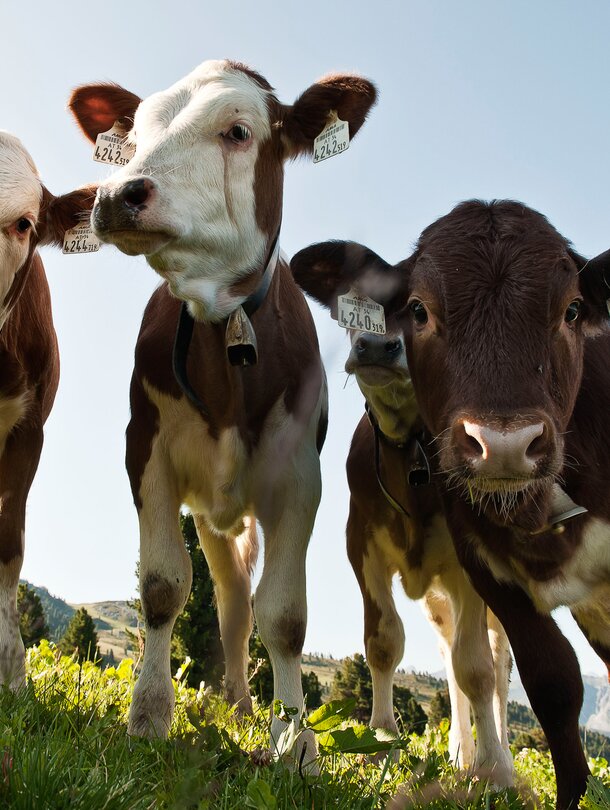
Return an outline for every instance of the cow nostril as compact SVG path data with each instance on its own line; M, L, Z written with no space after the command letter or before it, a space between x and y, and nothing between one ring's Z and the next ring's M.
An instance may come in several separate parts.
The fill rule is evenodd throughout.
M540 431L539 435L535 436L529 444L525 452L526 458L534 460L539 459L543 457L547 451L548 445L548 431L545 425L541 424L540 427Z
M395 355L399 353L401 348L401 342L397 338L393 340L388 340L385 344L385 353L391 355Z
M153 184L147 180L142 179L132 181L126 184L121 193L122 198L127 205L136 208L138 208L145 204L150 197L153 189Z
M366 352L368 348L368 344L364 337L359 337L356 341L354 345L355 350L358 356L358 357L362 357Z
M475 434L477 433L476 426L469 423L459 423L454 434L457 444L466 457L473 458L480 458L485 456L486 449L482 441Z

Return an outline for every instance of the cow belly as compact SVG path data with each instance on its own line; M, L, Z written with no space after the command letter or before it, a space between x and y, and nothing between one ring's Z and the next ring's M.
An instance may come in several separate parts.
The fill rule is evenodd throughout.
M159 410L159 429L154 439L145 477L149 482L157 476L163 478L169 476L177 488L180 501L188 506L193 512L205 515L213 527L220 531L229 531L235 527L247 511L249 505L247 480L248 460L247 451L236 426L223 429L217 438L211 437L206 423L185 399L176 400L147 385L147 394Z
M560 606L579 607L590 603L599 604L601 596L605 601L610 606L610 523L593 517L586 525L580 546L564 567L560 575L546 582L538 582L530 579L527 584L531 596L538 610L546 612Z
M426 530L426 535L424 545L424 552L420 566L410 566L407 561L406 548L406 539L403 548L397 545L387 528L381 527L375 529L375 540L388 564L399 573L404 589L408 597L415 600L422 598L430 587L434 579L449 569L454 567L457 563L452 541L445 520L439 516L435 516Z

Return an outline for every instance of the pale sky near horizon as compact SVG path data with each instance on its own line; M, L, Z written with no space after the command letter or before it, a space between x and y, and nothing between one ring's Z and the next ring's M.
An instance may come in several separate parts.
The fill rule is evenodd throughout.
M114 80L142 96L169 86L205 59L231 57L253 66L269 80L281 101L291 102L318 77L330 71L356 71L376 81L381 100L346 154L315 166L306 160L287 166L281 244L289 257L307 244L334 237L364 242L393 263L409 254L422 228L466 198L516 198L543 212L588 257L610 248L610 162L608 158L610 59L607 43L610 6L602 0L573 3L563 0L514 0L510 3L440 0L338 4L255 3L225 5L190 2L122 4L109 0L103 4L66 3L2 6L3 48L0 54L1 126L19 136L31 153L47 186L56 194L107 176L112 171L91 161L91 150L64 109L72 86L94 80ZM47 426L45 448L28 504L24 577L73 603L128 598L134 594L139 531L123 462L133 350L143 308L159 279L145 263L105 246L96 256L70 257L45 247L43 255L50 282L62 362L60 391ZM304 650L328 652L337 657L363 650L362 603L346 556L344 536L348 497L344 466L351 435L363 411L362 396L342 370L349 349L346 337L326 313L313 306L329 382L331 402L329 437L322 456L324 493L308 555L308 629ZM405 665L435 672L442 666L435 639L416 604L411 603L395 588L406 635ZM604 667L573 628L568 629L585 671L603 674Z

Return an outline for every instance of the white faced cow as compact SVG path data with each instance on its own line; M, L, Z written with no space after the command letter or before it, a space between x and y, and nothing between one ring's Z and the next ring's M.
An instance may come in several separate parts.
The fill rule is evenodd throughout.
M512 784L513 771L506 726L507 701L511 661L508 640L502 627L474 590L457 559L436 486L431 481L422 443L424 429L411 383L400 322L388 314L385 335L350 329L351 347L345 370L354 374L366 401L367 415L363 416L354 433L347 463L350 505L346 534L348 555L362 593L364 608L364 641L373 684L372 726L397 732L392 699L394 672L404 653L405 634L392 594L393 577L398 574L408 597L422 600L425 613L438 634L446 669L451 704L450 757L461 767L469 766L499 785ZM301 250L290 264L296 283L325 306L337 309L337 296L348 292L351 284L349 278L324 272L327 266L348 266L359 280L359 290L380 302L395 292L401 278L370 251L355 244L331 243ZM471 706L477 730L477 745L475 750L470 717Z
M327 391L312 318L285 262L278 255L284 160L312 152L314 139L337 114L355 135L376 97L369 81L350 75L328 76L307 89L292 107L279 103L267 81L246 66L228 61L208 61L167 90L142 100L115 85L88 85L75 90L70 107L91 141L118 121L136 150L132 161L101 185L91 219L97 236L131 255L142 254L167 283L157 289L146 310L138 342L131 392L132 417L127 432L127 465L141 528L140 585L146 624L145 658L131 707L129 731L137 735L167 735L175 701L170 672L170 640L174 622L188 595L193 574L177 521L182 503L192 509L200 540L214 580L226 663L226 697L248 711L251 706L246 674L251 627L251 573L257 554L257 519L265 536L265 566L254 602L257 625L274 667L274 695L290 707L302 707L300 660L306 625L305 554L320 496L319 454L326 426ZM271 735L276 739L284 725L275 717Z
M86 188L55 198L42 184L32 159L19 140L8 132L0 131L0 681L16 689L25 682L24 646L20 635L16 601L19 576L23 560L26 499L38 464L43 442L43 425L52 407L59 379L59 355L52 317L50 296L42 261L36 250L40 243L61 243L65 230L74 227L93 205L94 189Z

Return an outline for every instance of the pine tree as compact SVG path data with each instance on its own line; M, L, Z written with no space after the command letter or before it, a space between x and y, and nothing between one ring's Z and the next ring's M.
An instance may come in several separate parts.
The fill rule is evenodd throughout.
M415 733L422 734L428 721L428 717L409 689L395 684L393 692L394 707L402 722L405 734Z
M341 663L341 667L335 674L331 689L331 699L343 699L356 698L356 704L354 715L362 723L369 723L372 709L372 681L369 669L364 658L361 654L356 653L353 657L344 658Z
M49 629L40 598L33 589L27 583L19 583L17 595L17 608L19 616L19 623L21 635L26 648L36 645L44 638L49 639Z
M94 661L99 658L98 643L98 639L93 620L85 608L79 608L75 613L71 621L65 634L59 643L59 647L64 654L71 655L77 650L79 661L89 660Z
M436 691L431 701L429 711L428 718L430 723L435 726L439 725L442 719L446 718L451 720L451 707L448 689L441 689Z

